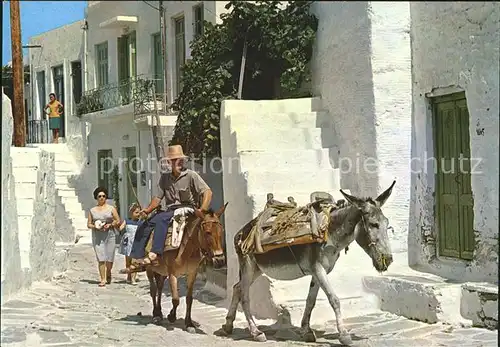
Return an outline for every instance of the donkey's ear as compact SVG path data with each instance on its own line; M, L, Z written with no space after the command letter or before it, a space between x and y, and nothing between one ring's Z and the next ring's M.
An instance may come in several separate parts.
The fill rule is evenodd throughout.
M341 193L345 198L348 202L354 205L358 208L360 209L364 207L365 202L364 200L348 194L346 193L342 190L340 190Z
M390 187L385 191L378 196L375 200L378 206L381 207L383 206L392 193L392 190L396 182L395 180L394 180Z
M228 204L228 202L218 210L215 213L215 214L218 218L224 213L226 208Z

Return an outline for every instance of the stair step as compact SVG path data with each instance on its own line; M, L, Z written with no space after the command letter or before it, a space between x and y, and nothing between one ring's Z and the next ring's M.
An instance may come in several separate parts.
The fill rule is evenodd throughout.
M15 184L15 192L16 198L34 198L36 195L36 183L32 182L20 182Z
M59 172L67 172L72 173L72 174L77 172L77 169L75 164L70 162L62 161L56 161L55 164L55 170Z
M324 131L324 128L312 128L308 129L304 128L276 129L267 129L260 127L248 127L239 135L236 141L236 146L237 152L248 150L268 150L272 149L287 150L321 149L335 146L336 141L331 135L329 131Z
M59 196L64 197L78 198L75 191L72 189L58 189L58 192L57 192Z
M37 182L38 180L38 167L21 167L19 168L13 168L13 172L14 180L15 183L30 183Z
M57 153L68 154L69 150L66 144L31 144L30 147L34 147L42 149L52 153Z
M55 180L56 188L61 187L68 186L68 176L64 175L65 176L57 175L56 173L55 178Z
M323 128L330 127L332 123L328 112L298 112L293 111L288 113L257 113L249 115L250 114L230 114L231 131L236 131L250 127L264 127L269 129L298 128Z
M317 97L312 98L299 98L275 100L261 100L257 101L253 100L225 100L222 104L222 110L221 114L229 115L236 114L240 114L242 109L249 116L257 114L268 113L284 113L295 112L299 113L315 111L319 110L322 101Z
M40 155L41 153L39 149L23 147L12 147L11 152L12 162L13 168L38 168L40 161Z
M34 208L33 203L34 205L34 199L30 198L16 198L17 215L20 216L27 216L32 217L34 214Z
M243 176L246 177L247 185L247 191L250 193L277 193L282 191L286 191L293 187L300 191L300 190L312 192L313 191L332 191L340 189L340 174L338 169L324 169L323 170L279 171L252 171L243 173Z
M263 151L243 151L239 153L239 162L241 171L252 171L256 170L260 171L269 170L271 166L274 169L286 169L292 171L302 171L306 168L309 170L315 170L333 168L329 157L337 153L337 147L331 148L314 149L300 150L279 150L274 151L270 149ZM231 166L225 166L231 171L237 168L237 162L230 162Z

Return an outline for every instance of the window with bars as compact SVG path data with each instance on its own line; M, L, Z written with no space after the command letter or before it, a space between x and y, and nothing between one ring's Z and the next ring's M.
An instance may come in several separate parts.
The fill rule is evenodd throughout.
M103 86L108 84L108 45L107 40L106 42L99 44L95 46L96 54L96 59L97 81L97 87Z
M200 4L193 7L193 11L194 15L193 16L194 20L193 24L194 28L194 37L196 38L201 35L203 34L203 30L204 12L204 8L203 3Z
M184 65L185 61L186 54L185 49L185 20L184 16L175 19L174 22L175 44L175 56L176 78L176 95L178 95L182 89L182 66Z

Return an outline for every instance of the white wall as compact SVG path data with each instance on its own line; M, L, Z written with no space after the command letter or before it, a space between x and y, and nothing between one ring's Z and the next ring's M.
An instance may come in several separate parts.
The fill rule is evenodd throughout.
M29 53L30 63L32 64L33 82L33 105L34 109L33 114L33 119L41 119L43 111L40 107L40 99L45 105L48 101L48 94L54 92L53 67L63 65L64 73L64 88L65 98L64 102L65 110L65 121L66 137L69 143L73 137L81 137L80 121L74 115L75 105L73 93L73 86L71 74L71 62L78 61L83 62L83 32L82 28L84 21L80 20L75 22L41 34L30 38L29 45L41 45L41 48L30 48ZM39 71L45 71L45 87L46 95L39 95L38 90L38 82L36 76Z
M54 164L54 155L38 148L20 147L11 147L11 143L13 127L11 103L8 97L2 94L2 144L7 150L2 157L2 287L2 300L6 300L10 295L30 285L32 281L50 279L55 269L60 267L57 261L55 242L56 231L55 224L55 210L56 198Z
M2 302L13 292L19 289L22 285L22 276L20 276L21 262L19 249L19 245L17 213L17 205L15 193L15 185L12 170L12 162L10 150L3 151L2 159L2 198L1 213L2 217L1 238L1 298ZM4 94L2 88L2 148L9 149L12 143L13 125L13 121L11 103L10 99Z
M319 1L312 4L312 12L320 19L312 62L313 77L312 82L314 95L322 97L322 106L330 113L333 125L331 133L324 135L337 139L338 151L331 151L330 158L342 171L341 185L356 195L375 197L392 183L393 178L397 180L391 197L383 210L396 232L391 237L394 252L404 252L407 247L410 175L409 169L411 128L411 85L409 19L409 2L329 2ZM349 169L348 160L353 164Z
M498 147L499 105L499 53L500 41L499 20L500 12L497 4L490 2L420 2L411 4L411 21L413 80L413 132L412 157L423 159L432 157L433 149L431 114L427 93L448 93L465 90L470 118L469 126L471 157L481 159L478 170L482 174L473 174L471 183L474 201L474 230L476 234L476 247L473 261L469 264L462 262L436 259L435 248L425 244L424 239L430 237L436 240L434 228L434 174L431 170L413 175L411 189L409 256L410 265L421 270L460 280L497 282L498 272Z
M160 32L159 12L143 2L116 1L112 2L99 2L87 8L87 20L89 25L88 36L88 47L89 89L96 87L96 74L94 66L95 60L95 45L108 41L109 77L109 83L116 83L118 75L117 54L117 39L122 33L122 28L106 29L101 29L98 24L117 16L138 16L138 23L128 25L131 31L136 29L137 55L137 74L152 76L154 72L152 52L152 35ZM168 81L167 92L170 102L174 97L174 89L176 79L175 72L175 51L174 28L174 19L184 15L185 21L185 37L186 59L190 58L190 43L193 37L193 7L202 2L171 1L173 2L164 2L166 12L167 54L168 67L167 76ZM204 1L204 12L205 20L215 22L219 15L224 11L225 2ZM158 1L150 1L151 6L158 7Z

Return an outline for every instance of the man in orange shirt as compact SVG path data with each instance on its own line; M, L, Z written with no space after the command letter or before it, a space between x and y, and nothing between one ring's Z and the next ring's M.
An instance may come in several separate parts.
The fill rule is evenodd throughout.
M58 143L59 134L59 130L61 126L61 121L60 117L63 111L63 105L56 99L56 95L53 93L49 93L49 102L44 109L45 113L49 109L49 127L52 131L53 135L53 143Z

